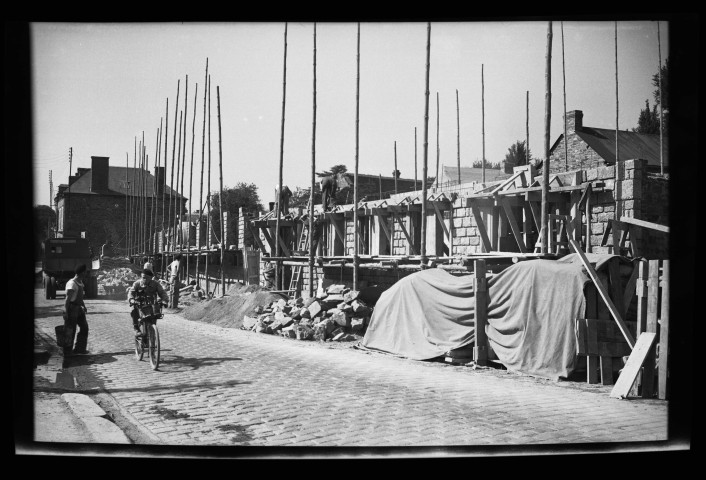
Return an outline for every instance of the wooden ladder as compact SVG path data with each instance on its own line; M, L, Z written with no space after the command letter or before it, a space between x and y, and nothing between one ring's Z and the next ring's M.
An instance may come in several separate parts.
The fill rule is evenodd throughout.
M303 265L300 264L293 267L292 273L290 281L289 290L292 294L296 295L300 287L299 285L301 278L301 276ZM304 251L308 250L309 246L309 229L308 222L304 222L303 224L298 246L298 251Z

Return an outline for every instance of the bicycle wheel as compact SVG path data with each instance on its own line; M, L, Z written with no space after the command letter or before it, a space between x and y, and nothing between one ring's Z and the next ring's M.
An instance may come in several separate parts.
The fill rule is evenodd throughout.
M138 361L141 361L144 355L143 340L143 338L134 337L135 347L135 356ZM141 325L141 330L144 338L145 332L144 325L145 324Z
M147 327L148 334L149 350L149 357L151 368L156 371L159 365L160 357L160 346L159 333L156 324L149 324Z

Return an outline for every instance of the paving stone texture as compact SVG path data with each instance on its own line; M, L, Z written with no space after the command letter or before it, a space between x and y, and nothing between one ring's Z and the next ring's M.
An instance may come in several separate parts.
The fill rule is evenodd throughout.
M460 366L415 361L353 349L330 348L307 341L299 341L196 322L169 313L158 323L163 354L158 372L151 370L147 359L135 360L129 308L124 302L100 299L88 301L90 330L88 347L92 355L70 358L64 366L69 373L81 368L93 384L102 387L112 396L119 408L164 445L300 446L360 446L365 447L581 444L603 442L642 442L667 440L667 402L656 400L619 400L608 397L609 388L578 389L501 372L491 373ZM50 336L61 321L59 299L52 301L37 299L36 326Z

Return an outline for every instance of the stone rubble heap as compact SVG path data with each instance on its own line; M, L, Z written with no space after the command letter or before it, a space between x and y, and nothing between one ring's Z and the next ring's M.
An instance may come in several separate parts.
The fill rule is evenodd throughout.
M140 278L139 271L136 266L130 263L129 260L117 257L104 257L101 261L101 267L97 274L98 285L103 288L105 294L124 293Z
M301 297L277 300L266 306L257 306L256 311L257 317L244 316L242 329L254 331L259 333L276 334L300 340L339 341L354 341L364 335L374 309L358 298L359 292L341 285L331 285L327 290L319 289L316 296L305 300Z

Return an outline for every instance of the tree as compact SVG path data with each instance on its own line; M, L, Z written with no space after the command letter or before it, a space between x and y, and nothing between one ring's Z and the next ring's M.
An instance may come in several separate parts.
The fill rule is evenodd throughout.
M327 176L334 175L340 173L345 173L347 172L347 168L346 166L342 164L332 166L328 171L320 172L322 173L317 173L318 176Z
M50 206L44 205L36 205L33 210L35 251L36 254L41 253L41 245L47 238L51 238L56 225L56 213Z
M303 188L295 187L295 189L293 190L289 205L293 208L299 207L306 208L308 204L310 195L310 188ZM320 185L316 182L314 192L314 205L320 204L322 200L321 199L321 192Z
M661 66L661 73L662 93L660 99L659 76L659 72L654 74L652 78L652 83L655 88L653 93L655 104L659 105L661 102L665 113L669 108L669 58L666 58L664 65Z
M234 219L238 214L241 207L245 213L257 214L263 210L256 185L252 183L238 182L235 187L226 187L223 192L224 206L224 211L227 212L230 219ZM216 237L220 239L220 192L212 192L211 197L211 219L212 231L216 233Z
M505 157L504 162L507 165L511 167L526 165L531 161L531 152L527 151L525 147L526 143L525 141L518 141L509 147L508 152Z
M647 99L645 107L640 113L637 128L632 129L633 132L644 134L659 134L660 125L659 118L659 113L657 110L657 105L654 105L651 110Z
M501 169L501 165L500 162L495 163L489 162L486 158L485 163L485 168L492 169ZM475 168L482 168L483 164L482 160L477 160L472 163L472 167Z

